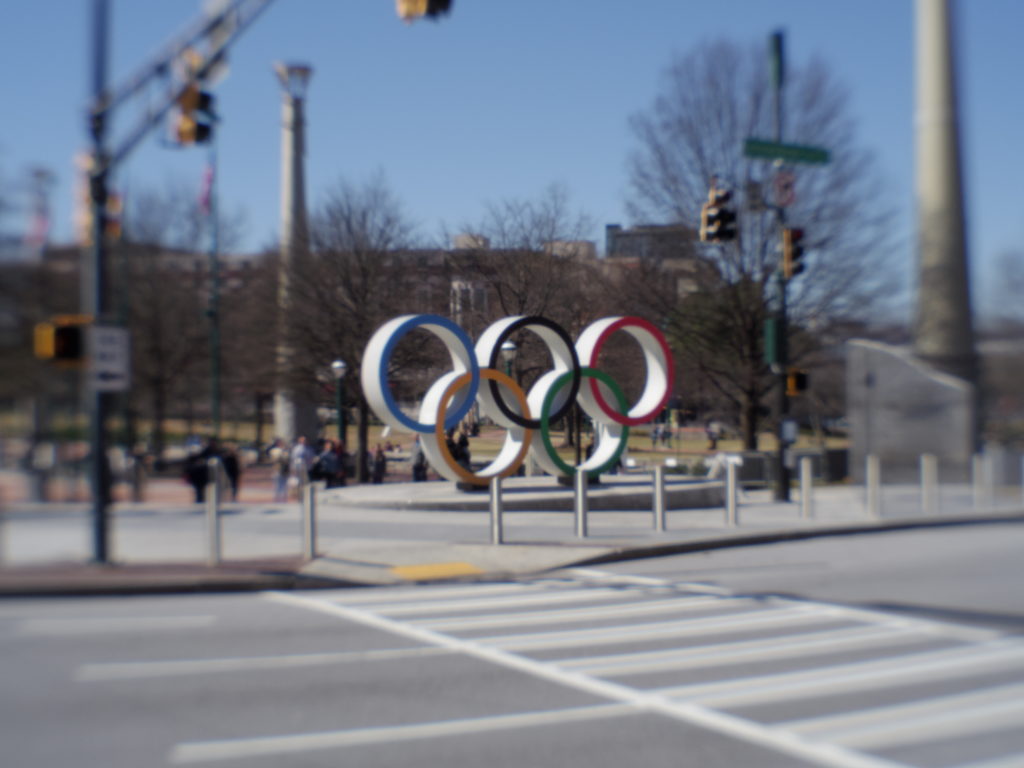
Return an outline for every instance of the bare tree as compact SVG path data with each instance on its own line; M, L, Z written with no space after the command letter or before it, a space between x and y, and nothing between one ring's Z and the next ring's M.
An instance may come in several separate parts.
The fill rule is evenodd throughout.
M462 282L481 287L488 300L477 304L459 320L473 332L478 333L493 320L507 315L538 315L553 319L575 336L602 312L594 299L603 278L590 257L591 244L582 239L591 226L586 214L573 211L566 189L556 184L550 186L535 200L508 200L489 205L483 218L478 222L464 227L476 247L458 248L448 254L448 266L452 283ZM518 347L515 366L518 379L527 386L551 367L544 347L533 334L524 333L514 340Z
M776 208L760 204L759 197L771 195L774 167L770 162L743 157L744 139L773 137L772 90L765 56L760 46L745 50L727 41L708 43L675 60L665 74L661 91L651 107L631 119L638 147L631 158L631 212L635 217L696 226L711 183L732 188L740 219L736 241L700 247L697 290L687 298L662 297L669 305L657 307L683 358L700 371L735 408L747 448L755 448L762 401L774 382L763 360L763 329L776 289L773 278L780 264L780 241ZM824 146L832 155L828 164L787 169L795 176L796 202L785 210L787 225L806 229L807 272L789 285L789 314L794 327L822 330L833 323L864 314L898 287L887 226L891 217L870 157L857 147L853 123L847 111L848 95L821 60L813 60L805 66L792 68L785 87L784 122L787 142Z
M161 189L139 189L126 204L125 239L112 249L115 307L132 332L133 387L130 411L148 414L152 422L152 441L158 456L165 446L166 420L177 407L191 417L195 405L210 400L209 298L211 271L204 240L207 221L200 211L195 193L183 183L172 183ZM218 223L220 244L226 251L237 238L238 216L222 218Z
M999 254L993 274L998 275L998 280L992 292L988 319L995 333L1004 334L1019 333L1024 327L1024 309L1021 305L1020 297L1024 294L1024 250L1008 250Z
M310 245L296 256L287 279L294 309L289 323L290 345L295 353L289 364L295 384L315 398L324 399L325 378L332 360L341 357L349 367L345 382L358 381L363 352L372 333L395 314L412 311L424 301L417 254L408 252L414 230L402 207L381 175L359 186L341 180L329 193L310 221ZM368 446L368 406L358 386L346 385L347 393L355 392L359 411L358 456L364 456ZM359 481L364 481L366 468L361 460L356 462Z

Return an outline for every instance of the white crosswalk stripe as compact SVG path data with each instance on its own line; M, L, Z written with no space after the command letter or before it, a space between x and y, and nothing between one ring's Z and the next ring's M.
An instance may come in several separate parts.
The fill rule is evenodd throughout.
M672 637L677 638L707 635L728 632L817 623L823 620L823 616L802 606L789 608L748 611L743 614L678 620L587 629L519 634L478 638L479 642L508 650L523 651L605 645Z
M725 602L718 598L699 598L679 598L581 608L564 608L546 611L511 613L506 612L482 614L466 617L445 617L414 620L410 623L442 631L465 631L514 625L518 627L533 625L574 623L610 617L621 618L650 614L667 613L674 614L710 608L721 610L738 610L753 605L754 601L740 598Z
M628 654L562 662L563 667L579 669L588 674L604 677L622 676L650 672L747 663L753 661L794 657L820 650L836 650L877 645L914 642L919 639L906 630L898 631L861 627L786 636L778 639L766 640L759 639L727 643L717 643L677 650Z
M719 707L735 707L828 695L839 691L854 692L940 680L952 681L989 672L1018 670L1024 675L1024 643L1012 640L909 654L901 654L895 657L785 673L658 689L665 695Z
M780 598L758 599L644 578L617 577L594 569L577 569L574 577L508 585L463 585L362 594L355 601L342 594L331 598L346 617L379 616L382 625L416 638L553 679L636 706L747 737L828 766L894 765L872 751L945 739L976 736L1024 725L1024 641L991 630L947 624L863 609ZM728 713L729 708L813 701L832 697L814 716L783 722L760 722ZM684 676L678 684L641 689L611 681L637 674L660 678L663 673ZM985 761L986 768L1011 768L1024 765L1020 754ZM914 699L914 685L949 686L949 692ZM764 663L781 661L798 667L765 673ZM990 678L1001 673L1014 675L1006 685L994 684ZM743 675L744 665L754 665L752 674ZM701 674L687 683L686 674ZM898 701L904 688L908 701Z

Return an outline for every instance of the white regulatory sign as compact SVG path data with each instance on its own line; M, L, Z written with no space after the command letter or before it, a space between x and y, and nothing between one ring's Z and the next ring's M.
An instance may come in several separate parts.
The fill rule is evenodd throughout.
M102 326L92 326L89 330L88 342L89 368L89 380L92 390L100 392L121 392L128 391L130 387L130 339L128 330L120 327Z
M776 173L773 181L775 202L778 207L788 207L794 204L796 199L795 188L795 174L787 170L781 170Z

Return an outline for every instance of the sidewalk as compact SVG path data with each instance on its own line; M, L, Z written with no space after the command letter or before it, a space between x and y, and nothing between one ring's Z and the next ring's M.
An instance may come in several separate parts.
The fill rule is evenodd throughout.
M497 546L487 543L489 494L460 492L448 482L348 486L323 493L318 508L321 528L333 525L344 534L321 537L320 556L309 563L298 555L254 556L240 544L216 567L166 554L173 551L160 536L187 527L198 535L205 521L184 482L169 480L150 482L146 504L115 504L117 526L150 525L147 559L108 566L67 561L0 567L0 596L82 595L310 588L389 584L456 579L486 580L520 576L578 565L806 538L928 526L1024 520L1018 495L1006 504L975 511L970 504L970 488L949 488L945 493L947 504L940 515L925 518L913 487L887 487L885 516L870 519L863 510L862 487L837 486L814 489L814 518L801 518L799 502L774 502L769 491L751 491L740 496L739 525L728 526L721 505L671 511L668 531L655 531L640 477L630 483L612 482L591 490L591 536L578 538L573 530L572 491L557 485L553 478L515 478L506 482L507 498L532 498L525 510L506 512L506 527L520 532L517 541ZM300 520L298 504L272 504L269 475L248 474L238 503L225 507L226 544L244 540L251 526L270 536L288 536L286 551L296 552ZM56 527L73 518L80 526L88 513L87 503L36 505L20 502L11 506L10 526L52 518ZM631 497L632 508L601 511L602 499ZM201 545L186 550L202 557ZM13 488L8 476L2 487Z

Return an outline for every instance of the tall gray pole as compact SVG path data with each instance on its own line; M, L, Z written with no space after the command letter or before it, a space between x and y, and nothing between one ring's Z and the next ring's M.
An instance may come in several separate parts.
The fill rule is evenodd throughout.
M956 79L950 4L949 0L916 0L916 96L918 243L918 291L914 336L915 354L940 370L970 383L976 383L977 371L971 308L963 205Z
M313 69L306 65L277 63L275 69L283 90L282 133L281 234L278 304L280 314L279 337L277 349L277 380L274 401L274 427L276 435L290 442L298 436L315 437L318 428L315 408L297 389L292 376L292 350L288 337L292 303L289 282L290 267L297 253L309 246L304 189L304 98Z
M776 426L777 444L774 496L775 501L790 501L790 472L787 465L786 422L789 411L789 400L786 389L789 362L788 353L787 282L782 270L781 260L775 276L777 285L776 330L778 345L777 359L778 363L776 405L778 421ZM775 141L782 144L784 120L783 91L785 79L785 37L783 31L778 30L770 37L770 56L773 92L773 110ZM781 249L782 234L786 225L784 208L780 205L776 209L778 241Z
M207 224L209 228L209 249L210 293L208 299L208 309L211 376L211 419L214 438L219 440L221 429L221 349L220 316L220 268L217 187L219 170L217 161L216 138L210 144L208 159L209 187L207 191Z
M106 256L107 155L106 140L108 35L109 23L109 0L93 0L93 106L90 118L90 129L93 145L93 164L90 174L90 188L92 207L92 244L83 285L82 305L85 313L92 315L94 324L104 324L108 310L108 279ZM110 475L107 460L106 418L111 409L110 394L87 386L86 397L89 405L90 457L90 480L93 508L93 559L99 563L109 562L109 529Z

